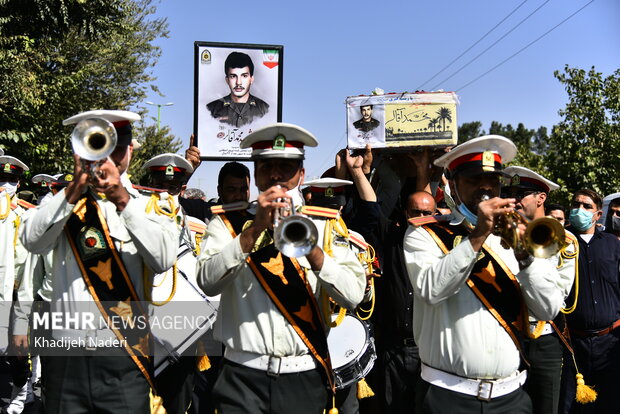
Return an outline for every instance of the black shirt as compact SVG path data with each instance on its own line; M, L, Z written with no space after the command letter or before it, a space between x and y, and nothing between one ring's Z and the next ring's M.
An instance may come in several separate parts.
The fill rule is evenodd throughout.
M567 315L567 322L570 328L581 330L595 330L607 328L620 318L620 240L614 235L603 232L596 232L588 244L581 237L577 235L579 243L578 272L579 282L578 303L575 311ZM575 285L565 303L573 303L575 291Z
M211 206L216 205L218 203L209 202L199 199L187 199L179 196L179 203L187 215L197 218L207 223L211 218L213 214L211 212Z
M384 216L378 203L360 201L358 205L358 217L366 217L367 226L355 228L353 222L350 227L358 231L374 247L382 269L382 276L374 279L376 300L372 318L376 341L379 348L388 347L395 345L403 345L405 339L411 346L413 342L412 322L413 318L413 289L408 276L405 262L403 244L404 235L407 229L407 225L399 225L397 221L391 220Z

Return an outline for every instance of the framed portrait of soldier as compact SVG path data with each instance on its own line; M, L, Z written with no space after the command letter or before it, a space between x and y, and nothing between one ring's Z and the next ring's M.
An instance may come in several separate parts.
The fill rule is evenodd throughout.
M202 160L250 160L251 149L242 149L238 146L248 134L266 125L282 121L282 83L283 45L273 45L219 43L195 41L194 45L195 75L194 90L194 134L196 138L196 144L200 150Z

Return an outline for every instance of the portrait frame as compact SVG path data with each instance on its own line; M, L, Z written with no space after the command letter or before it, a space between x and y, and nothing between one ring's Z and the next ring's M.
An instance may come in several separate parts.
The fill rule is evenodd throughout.
M373 95L364 95L348 96L345 102L347 113L347 141L349 149L363 149L368 143L375 149L383 151L408 151L412 148L428 146L433 147L442 147L454 145L458 142L457 105L459 104L458 96L453 92L423 92L409 93L405 92ZM364 119L364 108L369 108L366 119Z
M239 143L250 133L262 127L282 120L283 45L276 45L194 41L194 129L195 145L199 148L202 160L239 161L250 161L251 149L239 149ZM253 73L241 72L241 68L231 67L226 74L225 62L233 52L237 52L231 61L235 65L242 65L249 58L253 67Z

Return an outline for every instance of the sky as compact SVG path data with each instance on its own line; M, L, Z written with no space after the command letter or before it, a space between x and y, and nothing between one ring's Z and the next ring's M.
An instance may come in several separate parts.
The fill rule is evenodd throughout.
M161 104L171 102L175 104L161 108L160 123L170 127L186 149L194 123L194 41L284 45L282 121L299 125L311 131L318 139L320 146L306 150L306 179L318 176L333 164L335 153L346 146L346 97L369 93L378 87L388 92L443 89L456 92L460 101L457 111L457 123L480 121L487 132L492 120L515 126L521 122L528 128L551 127L560 120L558 112L567 102L566 91L552 74L568 65L588 70L593 66L606 77L620 67L620 2L616 0L457 0L427 1L410 0L356 1L338 0L292 1L274 0L252 1L160 0L155 16L168 18L169 37L155 41L163 51L152 72L161 94L151 93L146 100ZM203 189L209 198L216 197L217 174L224 162L205 160L190 180L189 186ZM143 104L149 110L150 122L156 123L157 107Z

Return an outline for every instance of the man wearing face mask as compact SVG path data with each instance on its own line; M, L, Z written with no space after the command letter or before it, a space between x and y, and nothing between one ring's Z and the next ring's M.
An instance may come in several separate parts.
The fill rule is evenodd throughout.
M575 402L576 385L574 380L576 373L573 364L564 364L562 375L562 386L560 402L560 413L590 412L595 413L617 413L620 384L620 325L620 241L614 235L596 230L596 223L602 213L602 199L595 191L588 189L580 189L573 195L569 217L572 230L577 233L579 244L578 271L579 278L567 300L570 304L576 298L577 302L575 311L565 316L577 365L584 376L599 394L595 402L582 406Z
M297 414L322 412L333 384L333 376L327 347L325 319L331 317L322 313L318 304L327 294L346 309L354 309L362 300L366 283L364 270L348 244L334 244L331 254L322 251L324 226L316 225L318 233L317 244L305 256L289 258L277 250L273 242L274 213L286 214L290 200L296 209L303 204L300 189L305 173L303 166L304 146L316 147L319 143L309 131L292 124L278 123L261 128L248 135L241 144L241 148L252 148L256 185L260 191L254 217L238 216L220 213L209 223L198 266L198 280L207 295L221 294L220 310L215 327L215 337L225 344L224 362L213 391L217 412L289 413L292 408Z
M459 406L460 412L513 413L532 413L530 398L521 387L526 380L526 372L519 371L522 339L529 330L528 313L540 320L550 320L558 313L564 298L556 283L558 273L551 261L531 257L528 252L504 248L499 237L493 234L493 229L500 216L513 212L516 199L499 199L502 164L511 160L516 155L516 147L509 139L492 134L467 141L436 160L434 164L446 168L451 192L457 207L450 221L409 228L405 236L405 258L414 293L413 331L422 363L421 377L429 388L417 408L423 413L446 413Z
M609 203L607 212L606 216L605 231L609 233L613 234L620 239L620 197L612 199Z
M152 280L153 275L171 268L177 256L179 231L167 205L162 203L157 209L147 210L149 198L137 193L126 174L133 150L131 121L139 120L140 116L132 112L117 110L96 110L78 114L63 121L63 125L103 123L108 131L113 128L118 139L110 155L88 172L79 154L74 154L74 169L71 182L43 205L27 216L20 230L20 239L31 253L44 255L53 252L51 313L67 318L59 324L50 325L53 342L42 343L39 349L53 355L45 358L44 375L55 380L46 382L43 391L47 413L85 412L150 413L149 392L154 386L150 353L148 325L143 322L147 316L142 301L146 300L144 284ZM94 318L88 323L79 319L80 314L90 314ZM128 315L138 322L129 324ZM74 344L65 348L58 345L64 343Z
M0 281L1 285L0 292L0 356L6 355L9 348L9 326L13 296L13 290L16 282L22 279L28 254L21 242L16 237L21 223L27 211L34 206L18 198L17 193L20 179L29 168L17 158L7 155L0 148L0 253ZM6 412L11 413L21 412L26 404L34 401L32 391L32 385L28 379L30 372L27 356L23 354L14 346L8 353L7 359L10 365L11 375L13 384L10 403L6 407Z

